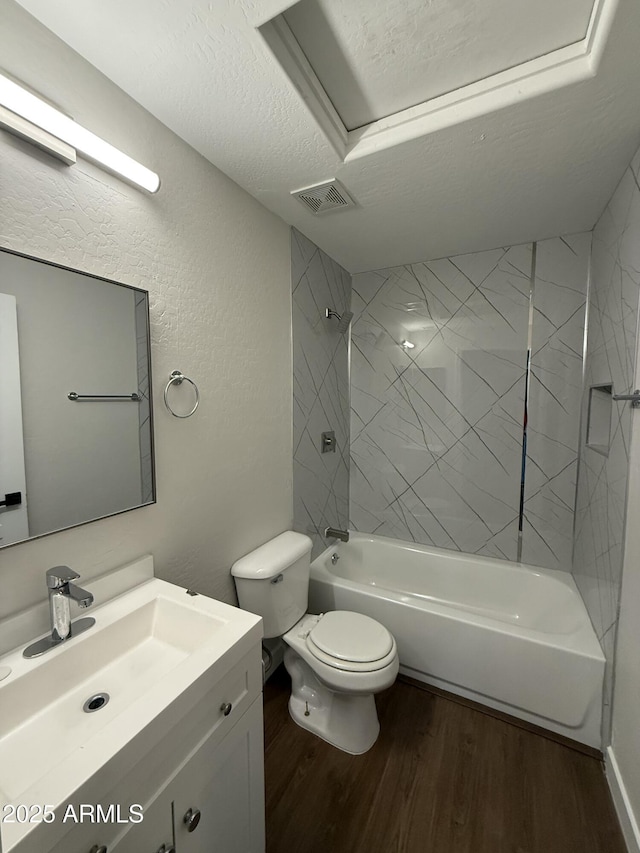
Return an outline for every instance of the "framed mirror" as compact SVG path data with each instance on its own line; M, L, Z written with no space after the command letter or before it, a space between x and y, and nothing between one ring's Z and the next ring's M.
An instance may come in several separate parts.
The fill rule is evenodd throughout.
M0 248L0 548L155 502L149 320L149 299L146 291L40 260Z

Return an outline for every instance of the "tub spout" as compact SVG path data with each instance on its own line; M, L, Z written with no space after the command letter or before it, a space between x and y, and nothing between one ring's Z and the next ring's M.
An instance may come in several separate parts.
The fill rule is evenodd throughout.
M339 539L344 542L349 542L349 533L347 530L343 530L330 527L326 527L324 534L325 538L329 538L331 537Z

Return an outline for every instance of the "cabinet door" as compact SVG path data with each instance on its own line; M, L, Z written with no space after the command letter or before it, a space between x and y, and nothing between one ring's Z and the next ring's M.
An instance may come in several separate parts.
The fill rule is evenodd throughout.
M106 853L157 853L165 845L165 851L171 851L173 847L172 807L170 794L165 790L153 801L145 807L142 822L130 825L121 837L106 848Z
M29 850L39 849L43 853L99 853L156 853L164 843L167 852L171 849L173 842L173 827L171 794L164 788L144 808L142 822L120 826L114 822L78 824L54 846L47 844L43 837L40 848L29 848Z
M182 769L169 788L173 792L176 853L263 853L265 844L264 829L264 778L262 700L261 695L237 722L221 743L203 746ZM191 823L185 823L185 817L191 815Z

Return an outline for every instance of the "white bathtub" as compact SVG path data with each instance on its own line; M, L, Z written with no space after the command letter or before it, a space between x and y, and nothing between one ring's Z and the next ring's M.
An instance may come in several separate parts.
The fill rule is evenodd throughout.
M534 568L370 535L352 534L349 543L331 546L311 564L310 613L341 609L364 613L380 621L395 635L403 673L601 749L600 730L604 657L573 579L568 573ZM332 554L338 554L337 564L332 564Z

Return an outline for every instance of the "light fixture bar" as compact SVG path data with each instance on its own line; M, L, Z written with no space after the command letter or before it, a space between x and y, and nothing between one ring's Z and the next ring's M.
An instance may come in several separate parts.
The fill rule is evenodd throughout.
M67 165L73 165L76 161L76 152L74 148L51 134L4 107L0 105L0 126L17 136L28 141L59 159Z
M5 76L0 73L0 105L40 128L80 152L85 156L128 180L152 193L158 190L160 183L158 175L102 139L84 128L62 113Z

